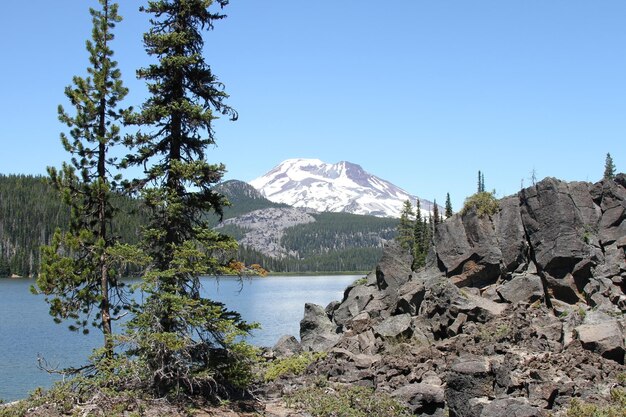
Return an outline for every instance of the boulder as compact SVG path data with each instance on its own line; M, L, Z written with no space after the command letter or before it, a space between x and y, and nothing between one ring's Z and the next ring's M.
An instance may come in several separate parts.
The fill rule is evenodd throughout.
M502 263L506 271L514 271L521 265L528 262L527 258L528 246L520 212L520 201L519 196L515 195L514 196L506 197L499 201L500 212L493 216L493 221L498 243L502 256Z
M550 297L571 304L575 304L584 299L574 277L571 273L567 273L559 279L546 272L543 274L546 285L546 291Z
M452 324L449 325L447 329L447 333L449 337L453 337L461 333L462 329L462 327L465 323L467 321L468 317L465 313L459 313L456 317Z
M540 270L546 271L552 276L558 278L562 277L567 273L573 271L575 265L583 259L590 256L592 251L585 239L585 234L600 218L600 209L592 200L588 183L568 183L552 178L546 178L535 185L520 191L522 221L534 253L535 260Z
M538 338L556 342L561 342L563 338L563 323L559 319L552 315L541 315L531 320L531 325L532 331L536 334Z
M397 338L401 336L410 336L412 332L411 327L412 320L410 314L402 314L400 315L392 316L384 320L380 323L374 326L373 327L374 334L383 338Z
M609 180L604 180L597 183L592 187L591 192L592 197L596 203L600 206L602 213L598 226L598 236L601 243L604 246L614 243L620 238L626 235L626 189L619 181Z
M318 305L310 303L305 303L304 316L300 323L300 331L301 345L304 350L311 351L324 351L329 349L337 343L340 337L335 326L328 317L324 308Z
M415 383L403 386L392 392L391 396L408 404L412 413L416 415L433 415L439 410L443 411L445 404L445 392L443 387L439 385L433 385L425 383Z
M459 286L484 286L494 282L499 277L502 255L492 221L488 216L479 216L475 210L471 210L463 215L456 215L444 222L437 225L435 233L436 252L440 263L448 276L455 276L455 284Z
M445 222L438 224L435 230L435 239L437 257L443 266L446 273L452 274L461 270L462 266L471 256L472 252L472 248L465 233L465 229L461 215L457 214L446 220Z
M501 303L494 302L474 294L461 292L461 294L453 299L450 308L450 313L456 317L459 313L465 313L470 321L484 323L493 318L501 315L506 310L506 305Z
M624 346L624 334L621 326L617 320L611 320L603 322L590 324L584 324L575 328L576 333L584 348L598 353L604 357L615 361L624 365L625 344Z
M520 275L513 275L512 279L506 282L495 290L504 301L511 303L515 303L522 302L531 303L537 300L542 300L544 297L544 288L540 277L532 274L524 274Z
M400 288L398 292L398 299L395 310L396 314L409 313L407 314L416 315L419 310L425 295L426 290L423 282L409 281Z
M371 327L371 321L370 316L368 312L361 312L350 320L348 322L346 325L346 328L354 331L354 333L358 334L362 333L366 330Z
M290 335L286 335L281 337L272 349L276 357L281 358L294 355L302 352L302 347L299 342L294 336Z
M548 415L537 407L530 405L528 401L524 398L503 398L501 399L497 399L483 406L480 417L543 417Z
M358 285L356 286L348 287L345 292L343 301L337 306L335 308L332 314L333 321L339 326L343 326L351 319L363 311L370 301L374 299L374 294L378 292L375 287L363 285Z
M381 259L376 267L376 283L379 290L384 290L391 294L395 294L400 287L410 279L412 273L411 269L412 259L410 253L406 250L402 249L396 242L390 242L386 246Z
M450 417L479 417L481 407L467 407L471 399L484 398L488 398L493 397L494 392L493 390L495 377L488 359L483 357L477 357L468 356L459 358L450 368L446 380L445 397L450 413Z

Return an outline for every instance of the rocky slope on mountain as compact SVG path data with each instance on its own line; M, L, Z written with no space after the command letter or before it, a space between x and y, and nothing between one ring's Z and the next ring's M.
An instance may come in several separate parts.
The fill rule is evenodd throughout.
M550 177L499 202L499 211L491 216L479 216L475 207L438 225L426 268L412 272L410 255L390 244L375 270L363 281L346 289L343 300L324 307L307 304L301 326L301 344L288 350L327 351L325 358L310 366L302 377L281 379L265 388L266 396L279 396L298 387L327 377L330 384L363 385L388 394L406 403L415 415L465 417L565 415L570 407L577 406L573 399L603 406L613 397L622 400L620 412L624 413L626 372L624 334L626 302L626 175L620 174L613 180L604 180L595 184L583 182L566 183Z
M249 182L264 196L270 200L279 203L285 203L295 207L309 208L321 212L344 212L377 216L400 217L403 203L408 200L414 203L417 197L390 183L365 171L359 165L344 161L334 164L329 164L317 159L290 159L283 162L264 175ZM422 214L427 216L432 207L432 202L421 199Z
M294 251L290 251L281 244L281 241L286 229L299 225L314 222L315 218L309 213L312 211L300 208L281 208L275 207L273 208L259 209L224 221L217 227L219 228L231 225L237 226L245 231L243 237L237 241L242 245L253 248L266 256L278 258L299 255Z
M219 222L218 216L213 216L215 228L236 238L240 244L239 259L249 264L257 263L273 271L291 271L304 272L312 271L367 270L371 268L382 252L382 245L396 235L397 219L341 213L319 213L311 209L291 207L287 205L271 202L261 195L255 188L244 182L231 180L217 186L216 190L225 195L231 205L224 208L223 221Z

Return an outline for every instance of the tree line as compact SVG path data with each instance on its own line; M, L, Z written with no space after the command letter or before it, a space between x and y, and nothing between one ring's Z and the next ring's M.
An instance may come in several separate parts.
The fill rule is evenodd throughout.
M18 175L0 175L0 277L18 276L33 277L38 274L40 267L40 249L42 245L49 245L56 229L67 230L70 219L70 209L46 178L42 176ZM135 200L121 194L116 194L112 196L119 213L109 227L109 233L119 237L120 241L135 245L139 240L143 218L140 204ZM124 274L133 274L129 264Z
M286 230L281 240L281 245L290 251L297 252L300 259L305 259L310 257L331 254L331 252L355 248L382 248L385 241L391 240L395 237L398 220L391 218L384 218L346 213L318 213L312 215L317 221L292 227Z
M376 263L382 255L383 250L382 247L353 247L331 251L309 256L303 258L291 256L287 256L278 258L265 255L253 248L244 245L240 245L237 254L237 258L248 265L257 264L261 265L264 269L270 272L300 273L319 272L332 272L369 271L373 269Z

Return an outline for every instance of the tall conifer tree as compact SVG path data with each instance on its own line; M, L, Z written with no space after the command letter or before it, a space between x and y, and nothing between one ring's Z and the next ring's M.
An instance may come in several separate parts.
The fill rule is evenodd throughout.
M445 217L447 218L451 217L453 213L450 197L449 193L446 194L445 211Z
M438 224L439 223L441 219L440 217L439 208L435 199L433 202L433 220L434 224Z
M200 275L238 272L228 265L226 254L236 249L236 241L212 230L207 221L207 213L214 212L221 215L225 198L212 189L221 179L226 168L221 164L210 164L205 157L206 148L214 143L213 121L221 114L236 120L237 112L225 103L227 94L203 57L203 30L212 30L215 22L226 17L210 6L227 6L228 0L153 0L140 9L152 15L150 29L143 37L147 53L157 62L138 71L138 76L147 81L150 95L139 112L130 116L127 123L140 126L140 133L127 141L135 150L126 160L127 164L144 167L144 176L132 182L131 187L141 194L150 212L149 224L145 231L143 248L153 261L145 274L142 289L147 297L130 326L135 338L137 353L147 364L152 374L152 385L157 394L211 392L241 376L236 369L245 369L244 358L238 354L248 349L247 345L237 342L239 336L248 332L252 327L242 321L239 314L226 310L224 306L201 296Z
M414 234L413 241L414 239L413 254L413 269L416 270L424 266L427 252L427 246L425 240L426 227L421 214L421 206L419 198L416 201L416 213L414 227Z
M403 205L401 213L400 219L397 230L398 232L396 238L397 241L403 249L410 251L413 249L414 239L414 226L413 219L414 215L412 206L410 201L406 200Z
M607 153L605 161L605 168L603 176L603 179L613 179L615 176L615 166L612 158L610 154L611 153Z
M48 169L51 181L62 194L65 202L70 205L72 216L68 233L55 232L52 245L42 248L42 265L37 284L40 291L47 295L51 305L50 310L56 321L69 318L76 320L70 329L88 331L88 318L96 308L93 325L99 327L104 334L106 350L110 356L113 348L111 323L112 315L117 313L125 299L122 290L123 284L117 280L113 268L115 264L112 248L116 245L116 238L107 233L115 210L111 203L111 190L119 179L111 174L111 168L116 168L115 159L109 155L109 148L120 141L119 127L117 123L124 113L118 109L118 104L127 95L127 89L122 84L120 71L112 58L113 54L110 44L114 37L112 31L121 18L118 14L118 5L108 0L99 0L100 10L90 9L93 24L92 38L86 42L90 64L86 79L75 75L72 86L66 87L65 94L75 109L73 115L59 105L59 119L68 126L70 138L62 132L61 139L64 149L72 155L71 163L64 163L60 172L53 168Z

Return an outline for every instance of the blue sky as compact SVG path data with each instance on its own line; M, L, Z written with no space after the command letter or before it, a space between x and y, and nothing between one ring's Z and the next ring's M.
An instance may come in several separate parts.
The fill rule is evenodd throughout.
M238 122L217 121L217 147L208 152L208 160L226 164L227 177L250 181L289 157L319 158L327 162L350 161L416 195L442 203L448 191L457 210L476 187L478 169L484 171L486 188L502 196L516 192L522 184L529 185L532 170L539 179L550 175L567 180L597 181L602 176L606 152L610 152L619 171L626 170L626 1L538 0L430 0L355 1L233 0L225 10L229 16L206 35L205 57L230 94L229 104L239 110ZM46 166L58 166L68 158L58 139L64 127L57 119L57 104L68 105L62 91L74 75L84 75L88 62L84 44L92 29L87 7L98 5L96 0L23 1L4 4L3 23L0 27L0 98L0 173L44 174ZM146 96L144 83L135 79L135 70L151 62L142 49L141 36L148 26L147 16L136 11L143 1L125 0L119 9L125 20L117 26L114 49L130 93L125 105L139 106Z

